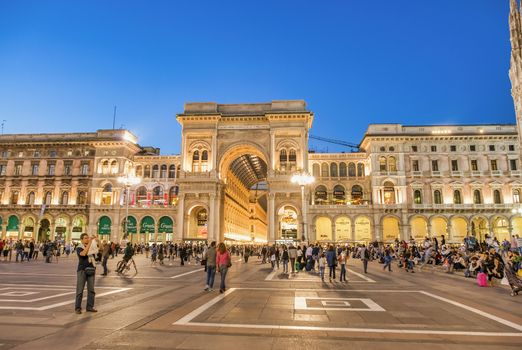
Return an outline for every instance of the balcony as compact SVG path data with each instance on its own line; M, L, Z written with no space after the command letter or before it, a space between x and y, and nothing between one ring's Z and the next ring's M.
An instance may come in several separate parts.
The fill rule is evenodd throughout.
M502 176L502 171L500 170L491 170L491 176Z
M432 177L440 177L441 175L441 171L432 171L431 173Z
M511 170L510 172L510 176L515 177L520 177L522 174L520 170Z
M460 171L451 171L451 176L454 177L462 177L462 172Z
M482 172L480 171L471 171L471 176L475 177L479 177L482 176Z
M412 171L412 176L415 177L422 177L422 172L420 171Z

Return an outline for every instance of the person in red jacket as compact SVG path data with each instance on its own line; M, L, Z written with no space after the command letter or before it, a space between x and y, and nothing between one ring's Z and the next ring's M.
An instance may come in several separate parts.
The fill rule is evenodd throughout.
M219 273L220 273L221 277L220 290L220 294L226 291L225 281L229 266L231 268L231 256L224 243L219 243L217 252L216 257L216 265Z

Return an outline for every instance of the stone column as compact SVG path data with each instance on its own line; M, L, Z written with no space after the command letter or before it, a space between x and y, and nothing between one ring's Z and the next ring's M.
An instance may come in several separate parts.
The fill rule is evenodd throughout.
M268 193L268 200L267 211L269 227L268 232L268 241L270 242L274 242L275 240L275 225L274 221L276 220L275 213L275 194L273 193ZM303 209L304 208L301 208L301 213Z
M185 222L184 217L185 219L184 211L185 213L184 197L185 197L184 193L180 193L182 194L179 194L178 207L176 227L176 231L173 235L173 239L176 240L182 240L184 235Z

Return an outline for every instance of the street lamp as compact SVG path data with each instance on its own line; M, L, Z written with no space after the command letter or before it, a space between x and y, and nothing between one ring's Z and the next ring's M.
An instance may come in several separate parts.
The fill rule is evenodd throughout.
M141 181L141 179L137 177L132 174L126 174L128 175L122 177L118 177L118 182L121 184L125 187L126 207L125 228L123 239L127 239L128 235L128 225L129 203L129 193L130 187L139 184Z
M315 180L315 177L304 171L299 173L294 174L291 179L291 182L297 184L301 187L302 205L303 229L302 241L308 241L307 229L306 218L306 211L305 186L312 184Z

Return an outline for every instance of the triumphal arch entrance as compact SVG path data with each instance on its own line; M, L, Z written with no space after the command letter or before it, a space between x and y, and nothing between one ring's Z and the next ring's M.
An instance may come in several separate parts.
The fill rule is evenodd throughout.
M179 233L183 240L224 240L240 242L271 242L282 239L301 239L303 234L302 200L300 188L290 182L291 175L299 171L308 171L308 133L313 121L313 113L307 110L305 102L300 99L267 103L241 104L186 103L183 113L176 115L182 127L181 172L179 179L178 225L181 229Z

